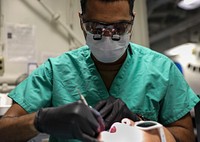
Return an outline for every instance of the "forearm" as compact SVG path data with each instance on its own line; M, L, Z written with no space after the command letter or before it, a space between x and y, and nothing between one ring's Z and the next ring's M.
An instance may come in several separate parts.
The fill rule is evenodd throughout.
M159 132L157 129L153 129L155 130L144 131L144 137L145 137L144 141L147 142L162 142L161 139ZM175 138L174 137L169 130L165 127L164 128L163 126L166 140L166 142L176 142Z
M176 142L176 140L174 136L168 129L169 128L164 127L164 131L166 139L166 142Z
M191 132L184 128L180 127L176 126L178 127L164 127L164 131L166 139L166 142L195 142L195 137L193 132Z
M191 131L185 128L177 126L175 128L175 126L173 127L167 127L168 131L169 132L175 137L176 141L177 142L195 142L195 138L194 131Z
M144 142L162 142L161 139L158 129L154 129L152 130L144 131ZM176 142L176 140L175 140L173 135L170 133L168 129L164 127L164 131L166 140L166 142Z
M37 131L34 127L33 122L34 124L35 113L31 113L33 114L29 114L18 117L4 117L0 119L0 138L2 142L9 142L26 141L35 136L39 133Z

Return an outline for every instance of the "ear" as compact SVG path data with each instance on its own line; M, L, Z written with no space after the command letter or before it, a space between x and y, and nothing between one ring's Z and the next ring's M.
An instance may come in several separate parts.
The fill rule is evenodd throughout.
M86 39L86 33L83 27L83 22L82 17L83 19L83 15L80 11L79 14L80 25L82 30L85 37Z
M136 14L136 12L134 12L132 13L133 21L134 21Z
M77 13L79 14L80 25L82 30L83 30L82 19L83 16L81 12Z
M79 19L80 17L80 20L83 15L81 11L79 11L78 15L79 13Z

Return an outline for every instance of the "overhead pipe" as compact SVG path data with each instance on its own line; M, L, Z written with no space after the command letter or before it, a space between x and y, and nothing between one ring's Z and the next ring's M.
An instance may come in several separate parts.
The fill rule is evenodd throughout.
M84 43L76 37L76 35L70 27L62 22L60 19L60 14L56 13L45 4L42 0L38 0L38 1L44 8L52 17L52 19L60 24L64 29L68 31L70 35L74 38L77 43L77 46L82 46Z

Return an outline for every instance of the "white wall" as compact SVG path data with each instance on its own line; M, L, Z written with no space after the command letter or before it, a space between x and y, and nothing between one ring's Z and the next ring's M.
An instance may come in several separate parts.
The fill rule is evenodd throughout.
M76 48L73 43L66 29L52 21L52 17L44 7L36 0L1 0L1 6L3 21L2 20L3 25L2 32L2 38L4 45L4 49L3 55L5 59L5 71L4 75L1 80L10 80L7 78L12 78L14 79L23 73L27 73L27 63L21 62L12 62L8 61L6 49L7 49L6 40L6 25L10 23L13 24L20 24L33 25L35 28L35 34L36 62L39 64L45 60L45 56L53 56L58 55L73 48ZM84 44L84 40L79 24L78 13L80 6L78 0L43 0L44 3L53 11L60 14L61 16L60 20L67 24L71 24L74 31L78 39L81 39ZM32 62L34 61L29 61Z
M147 13L146 0L135 0L134 13L135 11L135 18L133 30L133 34L132 41L138 44L140 44L146 47L149 47L149 39L148 24Z
M3 26L1 33L1 40L4 45L3 50L4 48L3 55L5 59L5 72L3 77L0 77L0 83L5 81L14 80L22 74L27 72L27 62L12 62L8 61L6 51L7 47L6 40L6 33L5 28L8 23L15 24L20 24L33 25L35 28L35 35L36 61L39 65L46 59L45 57L51 55L53 56L58 55L64 52L77 47L74 43L66 29L59 25L52 22L52 18L46 9L36 0L0 0L1 2L1 18ZM43 2L53 11L60 14L61 16L60 20L72 29L75 34L80 41L85 44L84 38L79 24L78 12L80 11L80 0L40 0ZM135 8L137 15L135 21L132 41L147 46L149 45L147 24L146 13L146 7L145 0L138 0L135 4Z

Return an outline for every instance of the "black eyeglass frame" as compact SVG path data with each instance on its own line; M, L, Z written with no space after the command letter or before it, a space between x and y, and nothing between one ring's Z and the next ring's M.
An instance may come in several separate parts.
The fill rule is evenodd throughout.
M86 20L82 18L81 17L81 21L83 25L83 29L86 33L90 33L93 34L93 39L96 40L101 40L103 35L104 30L108 31L113 34L111 36L112 40L116 40L116 41L120 40L120 36L126 34L131 33L133 24L134 22L134 18L131 19L133 20L123 20L112 23L108 23L102 22L95 20ZM123 26L125 27L123 31L120 32L119 29L121 24L125 24ZM113 28L109 28L109 26L112 27L113 25ZM94 28L90 27L93 26L96 28ZM92 30L87 30L90 28ZM90 26L89 28L86 26ZM97 28L99 26L101 27ZM117 27L119 28L114 28ZM87 24L89 25L86 25ZM93 30L95 31L92 31Z

